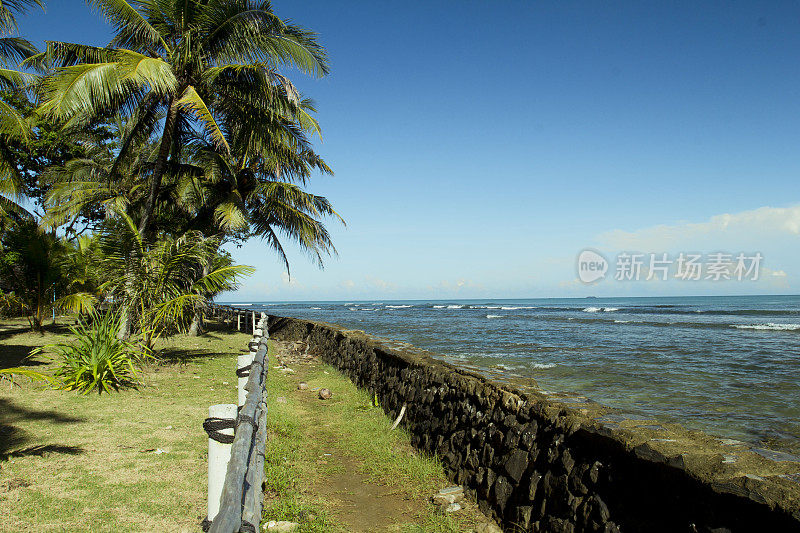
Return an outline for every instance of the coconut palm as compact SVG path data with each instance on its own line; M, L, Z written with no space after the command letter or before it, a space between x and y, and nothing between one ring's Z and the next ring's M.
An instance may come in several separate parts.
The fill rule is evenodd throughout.
M308 193L296 184L274 180L274 178L216 151L208 145L206 150L198 150L193 160L195 171L181 174L175 188L175 207L186 220L186 225L181 231L199 231L208 236L216 237L219 241L245 239L251 236L261 237L277 252L289 273L289 264L280 237L285 237L297 243L321 266L325 255L336 252L322 218L330 216L341 219L326 198ZM189 332L194 336L201 331L203 308L197 308Z
M262 238L278 253L288 272L289 265L281 240L281 235L297 243L319 266L323 265L324 256L336 252L322 219L329 217L344 222L326 198L306 192L301 186L316 171L331 174L330 168L311 148L303 136L305 132L287 127L288 123L269 139L256 139L253 133L245 128L237 128L232 136L236 141L231 154L221 153L208 139L193 143L191 155L184 167L194 169L181 174L175 190L177 206L181 206L190 213L185 229L202 230L206 235L255 236Z
M188 232L178 237L162 234L155 244L150 245L142 238L134 221L126 213L118 213L116 217L110 220L100 235L100 252L102 256L99 265L100 275L106 280L100 289L116 301L125 301L122 311L131 314L136 321L145 347L151 349L156 339L165 331L184 328L196 308L207 305L209 296L225 290L235 290L238 279L255 271L252 267L217 261L207 264L220 245L217 239L203 237L199 232Z
M4 232L0 254L0 305L28 316L31 328L42 332L44 319L52 312L66 310L80 313L92 310L96 301L95 292L90 279L81 273L81 250L51 233L44 231L32 221L21 221Z
M130 207L140 205L144 200L147 175L151 168L156 146L152 143L140 142L133 154L122 164L116 159L120 140L127 136L134 121L126 121L117 115L108 125L113 141L109 142L105 135L94 135L90 132L80 130L72 133L81 139L83 154L60 165L51 166L39 178L49 189L44 199L45 213L40 222L43 226L52 228L66 226L65 234L72 233L71 228L83 213L100 211L106 217L118 212L130 213L136 209Z
M290 65L310 75L325 75L328 69L325 52L311 32L284 22L275 15L268 1L232 0L88 0L89 4L99 10L114 27L116 36L105 49L68 43L49 43L46 52L31 59L28 64L44 69L56 68L44 81L42 112L56 118L74 121L88 120L112 111L130 115L133 110L140 110L138 121L121 145L117 159L122 163L135 152L136 142L149 136L158 127L158 146L144 202L137 226L140 235L151 235L162 183L171 157L177 158L185 140L197 131L205 132L221 153L230 153L229 133L237 124L248 124L258 130L260 136L268 138L273 127L292 115L296 122L309 120L294 85L277 70Z
M18 62L38 52L29 41L18 36L18 25L16 17L32 6L44 7L41 0L0 0L0 91L21 91L31 77L15 68ZM30 214L17 203L22 196L23 183L10 159L6 146L11 141L26 141L30 133L30 127L26 118L14 105L5 98L0 97L0 216L11 214L19 218L32 218Z

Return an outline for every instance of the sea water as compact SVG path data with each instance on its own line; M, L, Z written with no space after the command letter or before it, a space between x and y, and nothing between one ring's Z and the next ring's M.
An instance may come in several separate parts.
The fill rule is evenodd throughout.
M600 403L632 413L787 452L800 453L800 296L793 296L722 297L399 301L297 302L246 302L249 309L264 309L273 314L328 322L410 344L441 354L442 359L492 375L533 378L543 391L576 393Z

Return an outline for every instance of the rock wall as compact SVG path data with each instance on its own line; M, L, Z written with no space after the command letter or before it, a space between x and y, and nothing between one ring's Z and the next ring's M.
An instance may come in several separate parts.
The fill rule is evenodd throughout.
M601 405L550 396L497 382L440 361L424 351L323 323L269 316L270 338L308 342L311 352L349 376L354 383L376 395L387 414L394 418L406 404L404 422L415 446L440 458L452 480L464 486L477 500L483 512L498 521L508 531L581 532L800 532L800 463L771 460L738 442L615 415Z

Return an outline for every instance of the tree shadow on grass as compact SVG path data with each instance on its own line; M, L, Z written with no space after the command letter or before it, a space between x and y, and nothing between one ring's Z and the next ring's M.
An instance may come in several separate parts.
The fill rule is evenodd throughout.
M4 324L0 325L0 342L18 335L22 334L37 333L32 331L29 325L24 323L17 324ZM56 324L48 324L44 326L44 332L55 334L70 334L69 325L58 323Z
M42 421L55 424L72 424L81 422L85 419L54 411L35 410L18 404L8 398L0 398L0 461L4 461L11 457L40 456L50 453L61 453L73 455L84 453L83 449L79 447L57 444L31 444L29 433L13 424L23 421Z
M167 365L184 365L205 358L221 355L213 350L197 348L191 349L169 348L159 352L157 356L160 363Z
M46 362L28 357L31 351L34 347L27 345L20 345L0 344L0 369L4 369L18 367L33 367L47 364Z
M238 333L235 328L235 324L227 324L223 322L216 320L210 320L205 322L204 327L206 334L211 333L211 332L224 335L229 334L234 334Z

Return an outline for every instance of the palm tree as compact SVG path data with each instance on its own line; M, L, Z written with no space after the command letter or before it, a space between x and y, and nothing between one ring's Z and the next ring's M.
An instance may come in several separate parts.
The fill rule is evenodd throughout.
M48 314L55 310L68 310L80 313L92 310L96 301L93 284L85 275L85 268L81 267L82 259L81 250L51 233L44 231L32 221L20 221L4 233L0 255L0 306L12 308L28 316L31 328L42 332L43 323Z
M263 239L278 253L288 272L289 265L280 237L282 235L297 243L322 268L324 256L336 252L322 219L328 216L345 223L326 198L306 192L302 187L315 171L332 175L330 167L314 152L306 138L306 133L320 131L315 121L299 127L288 118L274 130L269 138L260 137L256 128L241 123L231 132L232 150L231 154L221 153L209 139L199 139L194 142L175 189L177 205L186 210L189 216L184 230L195 229L207 235L256 236ZM306 111L314 109L307 100L301 106Z
M134 153L136 141L147 138L158 127L157 149L142 210L138 219L138 230L141 236L151 236L163 179L171 157L177 158L187 139L197 131L204 131L221 153L230 154L229 134L237 125L246 124L257 129L258 135L267 139L277 123L292 115L296 121L307 121L299 95L289 80L277 70L290 65L308 74L320 76L328 72L326 55L313 33L282 21L273 12L270 2L253 0L136 0L87 0L90 5L100 10L114 28L116 36L105 49L68 43L48 43L47 51L31 59L28 64L53 71L43 82L43 103L40 111L56 118L79 122L114 111L128 115L139 109L136 123L121 144L117 160L121 164Z
M117 300L126 300L126 309L137 321L143 344L149 351L162 332L172 329L183 329L195 310L208 304L209 296L225 290L235 290L238 279L255 271L252 267L232 264L228 261L214 261L212 252L219 248L219 240L204 237L198 232L188 232L178 237L162 234L155 245L150 245L142 238L133 220L123 212L110 220L100 235L100 275L106 280L101 287L102 292Z
M113 139L110 143L105 135L93 135L89 132L78 130L70 133L79 138L84 153L79 157L68 160L62 165L52 165L39 178L49 189L44 199L45 213L40 222L42 226L53 228L64 226L66 235L77 233L71 228L83 213L100 211L106 218L118 212L132 213L132 206L140 205L144 200L143 190L145 183L143 177L152 167L152 160L155 149L154 143L139 142L134 153L121 165L116 158L120 140L128 136L133 121L127 121L118 116L109 122L109 131Z
M36 6L43 8L42 0L0 0L0 91L21 91L31 77L16 69L17 62L29 57L38 51L29 41L18 36L18 25L16 17L30 7ZM4 98L0 97L0 216L12 214L22 218L31 218L33 217L16 202L22 197L23 183L11 161L6 146L11 141L26 141L30 132L30 127L25 117L15 106Z
M174 205L186 219L186 224L180 231L199 231L220 241L246 239L252 236L261 237L280 257L289 273L289 264L281 240L282 235L295 242L322 268L324 256L336 252L322 219L331 216L343 222L326 198L309 193L296 184L277 180L274 176L241 157L239 162L229 155L221 154L212 146L206 145L196 151L192 160L194 171L181 173L174 189L175 200ZM195 313L189 332L192 336L200 333L204 309L198 308Z

